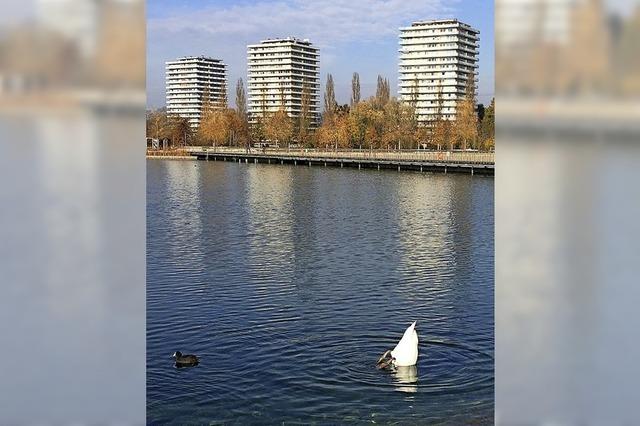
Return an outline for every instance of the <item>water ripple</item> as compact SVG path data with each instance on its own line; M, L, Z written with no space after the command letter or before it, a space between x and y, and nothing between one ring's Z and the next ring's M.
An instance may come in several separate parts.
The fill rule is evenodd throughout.
M493 181L483 178L258 165L157 161L148 163L147 313L148 419L151 424L343 423L347 422L462 424L493 424ZM417 319L421 353L416 368L380 371L374 367L380 353L393 347L408 324ZM198 354L202 361L198 367L175 369L169 356L176 350Z

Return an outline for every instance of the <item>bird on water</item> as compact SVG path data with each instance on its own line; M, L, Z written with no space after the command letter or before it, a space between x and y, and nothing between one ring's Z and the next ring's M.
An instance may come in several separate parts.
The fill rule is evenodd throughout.
M199 359L196 355L186 354L183 355L180 351L176 351L171 357L175 359L175 363L177 367L190 366L194 366L199 363Z
M380 358L377 363L378 368L397 367L406 367L415 365L417 363L418 353L418 336L415 329L417 321L414 321L406 330L398 343L393 350L387 350Z

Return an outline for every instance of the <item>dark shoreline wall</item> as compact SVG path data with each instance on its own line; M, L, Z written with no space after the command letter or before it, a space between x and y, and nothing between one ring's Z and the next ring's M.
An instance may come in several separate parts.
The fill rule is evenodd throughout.
M200 152L191 154L200 161L225 161L250 163L287 164L296 166L337 167L353 167L361 169L374 169L378 170L385 169L390 170L447 173L479 174L483 175L494 176L495 164L477 164L446 162L430 162L387 160L369 159L335 158L303 157L251 154L238 154Z

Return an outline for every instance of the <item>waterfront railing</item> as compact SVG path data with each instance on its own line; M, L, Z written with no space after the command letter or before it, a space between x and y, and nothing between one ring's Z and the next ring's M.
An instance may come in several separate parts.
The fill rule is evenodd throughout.
M332 150L297 148L299 149L275 148L261 148L251 147L250 149L234 147L200 147L185 147L183 151L193 153L210 153L238 155L254 155L280 157L297 157L327 159L344 159L370 161L374 160L387 161L420 162L446 163L483 164L491 165L495 164L495 152L460 151L398 150L337 149Z

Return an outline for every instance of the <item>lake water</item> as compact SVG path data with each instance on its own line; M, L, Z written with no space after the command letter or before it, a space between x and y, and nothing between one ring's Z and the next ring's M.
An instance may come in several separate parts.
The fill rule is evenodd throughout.
M494 394L494 179L488 177L294 166L159 160L147 160L147 422L154 424L283 423L287 424L392 423L493 424ZM395 345L408 325L417 319L421 353L416 368L393 372L377 370L375 364L381 354ZM171 357L176 350L201 356L200 366L175 369Z

